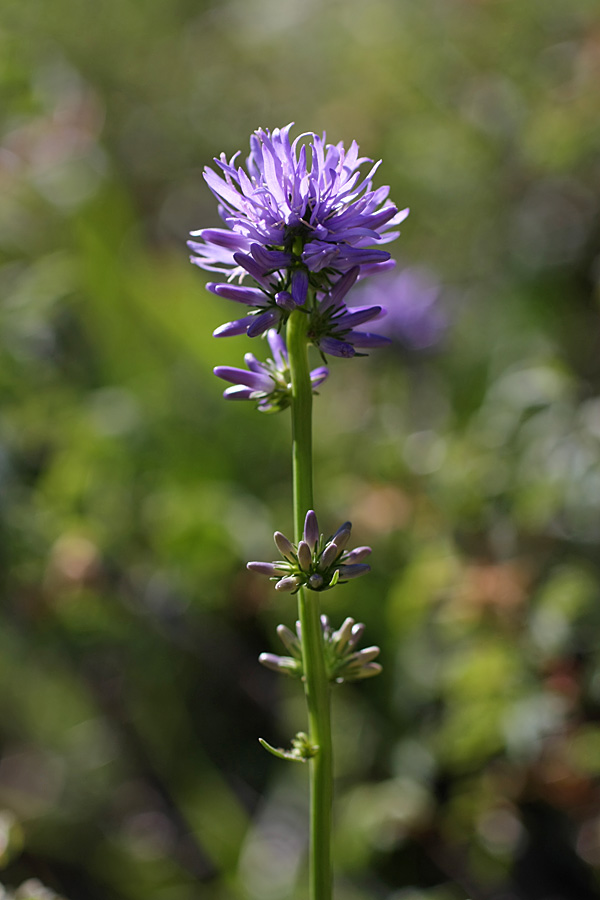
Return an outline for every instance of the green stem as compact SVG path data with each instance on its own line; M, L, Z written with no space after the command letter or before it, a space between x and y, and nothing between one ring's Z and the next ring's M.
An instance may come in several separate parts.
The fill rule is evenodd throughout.
M310 900L330 900L332 891L331 842L333 788L333 760L330 715L330 689L324 661L319 593L302 588L298 593L298 606L302 635L302 648L305 678L305 689L311 742L319 747L318 753L309 761L311 789L309 863ZM292 313L288 321L287 340L292 386L292 441L295 541L302 539L304 522L307 511L314 508L312 481L312 388L308 362L307 317L301 310Z

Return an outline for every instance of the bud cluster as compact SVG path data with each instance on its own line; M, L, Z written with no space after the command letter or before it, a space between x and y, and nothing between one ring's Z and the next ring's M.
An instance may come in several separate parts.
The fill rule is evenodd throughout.
M351 522L345 522L327 541L320 532L316 515L313 510L309 510L305 519L303 538L296 545L280 532L275 532L274 537L275 543L283 558L272 563L253 561L247 563L247 568L276 580L275 590L295 593L303 586L315 591L324 591L350 579L358 577L370 571L370 567L361 561L371 553L371 548L365 546L349 551L345 550L351 535Z
M321 619L325 665L329 681L338 683L361 680L381 673L382 667L374 661L381 649L375 645L359 651L354 650L365 630L364 624L355 622L351 617L346 618L338 630L333 631L327 617L323 615ZM269 653L263 653L258 657L261 664L275 671L300 679L304 677L301 643L301 624L296 622L296 634L284 625L278 625L277 633L291 656L280 656Z

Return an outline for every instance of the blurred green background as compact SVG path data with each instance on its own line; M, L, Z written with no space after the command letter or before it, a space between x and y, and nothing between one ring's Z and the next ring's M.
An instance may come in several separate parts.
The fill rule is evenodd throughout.
M383 676L336 690L337 796L335 850L338 900L583 900L600 897L600 256L600 13L596 0L303 0L97 0L4 0L0 14L0 495L0 852L9 889L33 877L69 900L291 900L305 896L306 771L265 755L256 737L283 744L306 723L299 688L257 665L260 650L277 651L273 628L295 621L293 602L244 569L247 558L270 559L272 530L291 530L288 415L260 416L247 404L225 404L213 365L240 364L248 339L213 340L212 329L236 314L233 305L204 291L204 275L187 263L188 230L218 224L216 204L200 173L219 151L247 153L249 132L296 121L296 132L325 129L331 141L357 139L365 155L385 160L377 177L398 205L413 209L393 250L400 268L423 266L437 277L449 326L439 345L418 353L397 342L364 360L334 360L316 406L317 510L327 532L351 517L356 541L374 546L372 575L325 596L325 609L336 625L348 614L368 624L367 642L382 645Z

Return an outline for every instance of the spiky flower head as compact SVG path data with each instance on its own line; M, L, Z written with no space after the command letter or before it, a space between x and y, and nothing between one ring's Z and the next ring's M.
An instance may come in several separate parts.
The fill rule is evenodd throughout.
M256 400L258 411L270 413L281 411L291 404L291 379L288 354L284 339L272 328L266 335L273 357L261 362L251 353L247 353L244 358L248 369L242 369L226 366L215 367L214 372L217 376L234 385L226 389L223 395L225 399L236 400ZM324 365L310 371L310 376L313 392L329 376L329 370Z
M248 569L268 576L276 581L275 589L279 591L295 593L303 586L315 591L323 591L367 573L371 568L361 561L371 553L371 548L365 546L349 551L345 550L351 534L351 522L345 522L327 541L320 532L315 512L311 510L306 514L303 538L296 546L280 532L275 532L274 540L283 558L272 562L263 562L253 561L246 564Z
M356 648L365 630L364 624L355 622L351 617L346 618L338 630L333 630L326 615L321 615L321 622L325 667L329 681L338 683L360 680L375 676L382 671L382 666L374 661L380 653L380 647L372 646L357 651ZM260 653L259 660L262 665L277 672L299 678L304 678L300 622L296 622L296 629L295 633L284 625L278 625L277 633L290 656L281 656L270 653Z
M392 230L408 215L408 210L399 211L388 198L388 186L373 189L372 178L380 163L372 165L365 176L360 167L373 161L361 156L354 140L347 151L342 143L326 144L326 137L307 132L290 142L290 125L278 130L258 129L250 139L251 150L245 168L236 164L238 152L228 161L223 153L216 161L219 172L207 166L204 177L217 199L225 228L211 228L192 233L199 240L189 241L194 265L227 277L227 283L209 283L208 288L215 293L246 305L248 314L215 330L216 337L244 333L255 336L273 327L279 328L295 308L304 308L309 292L312 298L311 314L318 313L319 302L328 297L343 276L354 270L353 279L393 266L388 252L378 247L394 239L399 232ZM353 326L328 333L321 317L314 341L322 347L328 336L351 347L359 345L344 340L342 332L349 332ZM350 351L336 355L353 355Z

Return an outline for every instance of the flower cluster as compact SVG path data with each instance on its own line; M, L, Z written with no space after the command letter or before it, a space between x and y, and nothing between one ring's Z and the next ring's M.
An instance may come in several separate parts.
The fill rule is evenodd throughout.
M257 130L250 140L251 151L245 168L236 165L237 153L228 161L224 154L215 160L220 173L207 166L204 177L218 200L225 228L207 228L192 234L200 240L189 241L193 263L206 270L226 276L227 282L211 282L206 286L215 294L242 303L249 313L216 329L216 337L247 333L252 338L272 328L279 329L293 310L304 309L310 317L309 335L322 352L340 356L353 356L356 348L378 346L383 340L380 336L354 331L354 327L382 314L381 306L349 312L342 299L357 278L394 266L387 251L370 246L389 242L399 234L392 229L408 215L408 210L399 211L388 198L389 187L372 188L372 178L380 163L373 164L365 177L359 167L372 160L359 157L358 145L353 141L347 152L342 143L327 145L325 137L310 133L289 141L290 124L283 129Z
M324 591L350 579L358 577L369 571L370 567L361 561L371 553L371 548L365 546L349 551L345 550L351 534L351 522L345 522L327 541L320 532L315 511L309 510L305 519L303 538L296 546L280 532L275 532L274 540L283 558L272 563L253 561L247 563L247 568L276 580L275 590L295 593L303 586L315 591Z
M267 332L267 339L274 358L261 362L250 352L244 357L248 370L225 366L219 366L214 369L215 374L226 381L231 382L233 386L226 389L223 395L225 399L257 401L257 408L262 412L276 412L287 408L291 401L291 380L288 355L284 339L273 328ZM313 392L329 375L328 367L322 366L311 370L310 375Z
M364 624L355 622L351 617L346 618L338 630L333 631L327 617L323 615L321 619L325 665L328 679L333 682L355 681L375 676L381 672L382 666L374 661L380 652L380 647L372 646L359 651L355 649L365 630ZM302 655L300 622L296 622L296 634L284 625L279 625L276 632L291 656L281 656L269 653L263 653L258 657L261 664L275 671L302 679L304 675Z

